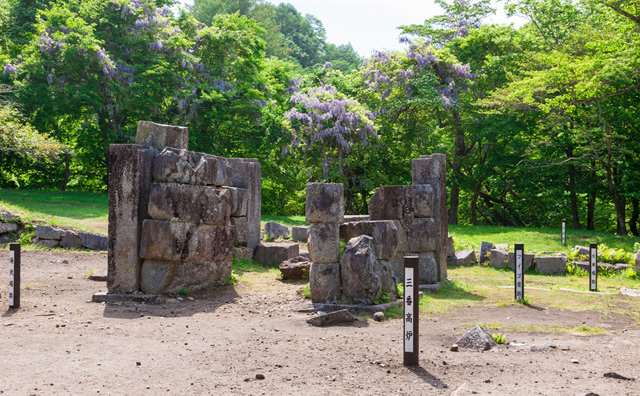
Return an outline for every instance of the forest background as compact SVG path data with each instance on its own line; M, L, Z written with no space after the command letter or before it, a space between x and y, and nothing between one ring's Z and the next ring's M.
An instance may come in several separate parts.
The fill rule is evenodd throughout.
M263 213L278 215L303 214L306 182L314 181L343 182L348 214L364 214L373 189L383 185L410 184L410 160L424 154L447 153L449 223L557 227L563 217L572 227L637 234L640 217L640 0L507 0L507 14L524 16L528 22L519 27L483 23L494 11L490 0L435 0L442 13L418 25L399 26L407 50L376 53L364 60L349 45L328 44L321 20L300 13L290 4L275 5L261 0L197 0L186 10L177 8L172 0L0 0L0 188L26 188L106 191L109 144L134 142L138 120L188 126L190 149L228 157L253 157L261 161L263 174Z

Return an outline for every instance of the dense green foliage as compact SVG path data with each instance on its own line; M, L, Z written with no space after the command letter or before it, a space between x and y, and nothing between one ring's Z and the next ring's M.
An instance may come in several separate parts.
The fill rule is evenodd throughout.
M0 0L0 60L3 64L0 123L0 188L29 187L105 191L108 144L132 142L139 119L189 126L191 149L220 155L259 158L263 169L263 212L282 215L303 214L305 182L320 180L344 183L348 213L365 213L372 190L381 185L410 183L410 158L439 151L448 155L449 223L556 227L563 217L574 227L639 234L640 208L640 167L638 129L640 78L640 1L588 0L508 0L506 12L523 16L529 21L521 27L483 24L494 11L490 0L436 2L444 12L420 25L402 26L406 51L380 52L363 61L350 45L328 44L322 22L310 15L303 16L290 4L274 5L262 0L198 0L186 11L171 10L171 0L86 0L32 1Z

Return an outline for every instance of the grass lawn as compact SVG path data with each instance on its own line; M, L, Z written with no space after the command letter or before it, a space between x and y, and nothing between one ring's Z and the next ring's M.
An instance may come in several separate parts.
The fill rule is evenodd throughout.
M108 229L108 199L107 194L101 193L76 192L70 191L65 192L55 191L0 189L0 208L20 215L29 221L39 220L54 225L69 226L99 233L106 234Z

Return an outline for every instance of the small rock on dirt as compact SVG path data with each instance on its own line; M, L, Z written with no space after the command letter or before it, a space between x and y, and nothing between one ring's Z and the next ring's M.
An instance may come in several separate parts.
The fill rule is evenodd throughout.
M302 279L305 275L308 276L311 264L311 262L306 258L302 256L298 256L287 260L280 263L279 268L282 274L282 280L293 279Z
M256 375L256 379L260 380L264 380L265 379L265 375L263 374L259 374L261 373L257 374Z
M345 323L349 323L357 320L347 309L343 309L338 311L332 312L322 315L318 315L314 317L307 320L307 324L308 323L314 326L320 326L318 327L334 324Z
M531 352L547 352L557 348L557 346L552 344L546 344L542 345L534 345L530 347Z
M386 318L384 313L382 312L375 312L373 315L373 319L376 321L381 322L385 320Z
M450 350L454 352L458 352L459 350L459 348L457 344L453 344L450 349Z
M635 381L635 378L625 374L616 372L606 372L605 374L604 372L604 377L630 381Z
M483 351L484 350L488 350L498 345L491 335L483 328L479 326L475 326L461 337L456 343L459 347Z

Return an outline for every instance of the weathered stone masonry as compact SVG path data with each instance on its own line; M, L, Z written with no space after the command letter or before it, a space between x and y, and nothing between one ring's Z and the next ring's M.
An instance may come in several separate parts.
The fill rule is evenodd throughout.
M188 151L188 132L186 128L156 124L142 120L139 124L135 145L111 145L109 155L109 235L108 286L109 292L124 292L169 293L185 287L192 288L227 279L231 274L233 247L245 246L253 250L260 241L261 165L254 159L224 158L206 154Z

